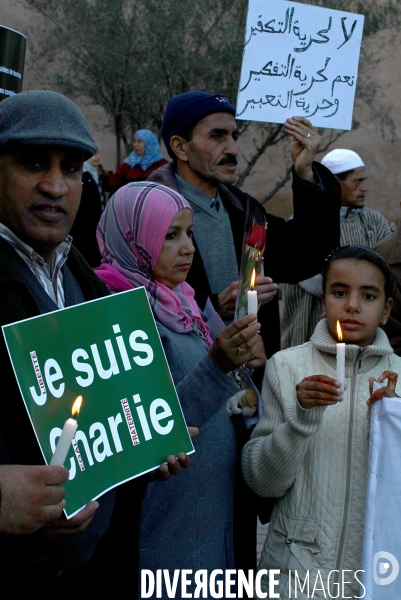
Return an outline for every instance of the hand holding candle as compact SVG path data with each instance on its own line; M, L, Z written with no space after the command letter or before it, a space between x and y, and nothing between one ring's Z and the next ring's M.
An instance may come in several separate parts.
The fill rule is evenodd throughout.
M257 292L254 288L256 276L256 269L254 268L252 272L252 275L250 285L250 289L247 293L248 311L248 315L251 314L257 314L258 306L257 296Z
M336 344L337 348L337 373L336 378L341 384L341 392L344 393L345 369L345 343L342 343L343 336L339 321L337 321L337 335L340 342Z
M63 466L67 455L76 432L78 425L77 421L70 417L65 423L55 451L49 465L56 465ZM75 416L79 414L82 401L82 396L78 396L75 401L72 408L72 415Z

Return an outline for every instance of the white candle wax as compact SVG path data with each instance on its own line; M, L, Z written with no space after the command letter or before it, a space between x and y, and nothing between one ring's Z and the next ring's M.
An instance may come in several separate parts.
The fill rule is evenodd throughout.
M247 292L248 311L248 315L251 314L257 314L258 306L257 295L257 291L252 289L248 291Z
M345 343L336 343L337 351L337 373L336 378L341 384L341 389L342 393L344 392L345 370Z
M63 466L70 447L78 426L78 424L76 420L70 417L65 423L60 437L54 453L49 465L56 465Z

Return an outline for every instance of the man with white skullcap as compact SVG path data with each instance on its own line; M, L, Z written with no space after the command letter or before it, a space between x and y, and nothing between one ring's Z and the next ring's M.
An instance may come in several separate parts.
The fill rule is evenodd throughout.
M321 164L325 165L337 178L341 186L342 207L353 208L363 208L368 187L366 186L367 177L364 163L358 154L352 150L344 149L334 149L322 158Z
M337 175L342 173L343 174L359 168L364 168L365 166L360 156L354 151L347 149L335 149L326 154L320 162L330 169L333 174Z
M321 161L337 178L341 186L341 195L342 203L340 211L341 245L354 244L373 247L383 238L392 232L392 228L386 219L379 213L369 208L364 205L368 189L366 169L363 161L357 153L348 149L335 149L326 154ZM321 276L319 275L295 284L282 284L282 349L305 343L309 340L316 326L322 315L321 294Z

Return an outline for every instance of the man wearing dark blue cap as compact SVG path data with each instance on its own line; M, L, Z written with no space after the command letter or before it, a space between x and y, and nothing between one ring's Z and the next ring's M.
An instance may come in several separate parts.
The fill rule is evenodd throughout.
M198 303L203 308L208 296L224 320L229 322L233 317L238 286L238 277L247 202L264 211L259 202L233 185L236 179L238 129L235 120L236 110L227 97L194 90L171 98L167 104L162 125L162 136L167 150L173 161L154 172L148 179L178 190L190 203L194 211L194 242L196 250L187 281L195 290ZM276 281L295 283L320 271L324 258L339 242L339 211L341 200L339 184L329 170L313 160L320 144L320 137L306 118L294 117L284 123L285 131L292 136L291 149L293 163L294 219L290 221L265 213L268 222L264 269L267 277L258 277L256 286L259 306L258 317L267 357L280 349L280 325ZM236 494L236 508L235 527L237 568L246 569L255 567L256 530L245 516L251 514L253 499ZM316 227L316 216L322 226Z
M202 305L209 296L216 308L225 321L233 318L243 234L246 203L250 202L261 209L260 203L234 186L236 177L238 128L235 119L235 109L226 96L199 91L190 91L174 97L167 103L162 126L162 136L167 150L173 161L154 172L149 179L176 189L191 203L194 213L196 254L187 281L194 287L198 302ZM338 208L341 202L338 182L329 171L313 160L321 139L308 120L299 117L286 120L285 129L292 137L294 209L295 219L289 222L266 213L268 228L265 255L265 277L258 277L257 287L259 307L258 316L262 325L262 332L268 357L279 349L280 332L276 281L298 282L304 273L316 274L320 269L323 259L338 241L339 229ZM314 224L316 213L325 226L317 229Z

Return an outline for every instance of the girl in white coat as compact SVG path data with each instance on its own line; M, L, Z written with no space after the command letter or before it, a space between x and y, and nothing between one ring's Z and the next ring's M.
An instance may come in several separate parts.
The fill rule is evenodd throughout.
M394 354L381 325L386 323L391 309L392 278L390 269L382 257L370 249L358 246L347 246L338 249L327 259L323 274L323 318L318 324L310 342L278 353L267 362L263 389L264 412L243 452L242 465L244 476L252 490L263 497L277 497L258 569L276 569L281 573L274 576L280 582L269 590L269 574L262 576L262 593L268 593L267 597L294 598L360 598L361 560L368 461L369 405L383 396L396 396L395 389L398 375L401 371L401 359ZM346 347L345 391L336 379L336 330L337 320L341 326ZM372 394L373 379L386 383L384 387Z

